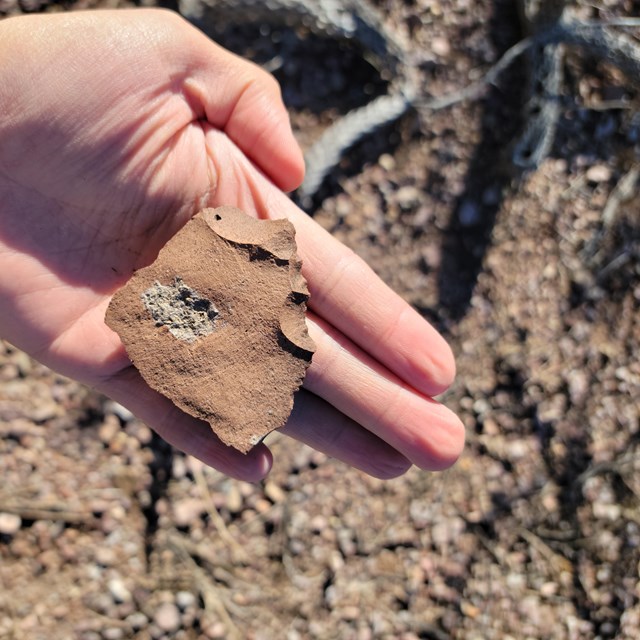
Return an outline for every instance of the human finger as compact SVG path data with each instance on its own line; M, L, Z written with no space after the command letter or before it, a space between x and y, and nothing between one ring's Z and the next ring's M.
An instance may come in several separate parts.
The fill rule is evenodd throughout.
M298 246L310 292L310 308L404 380L420 391L429 395L438 395L450 387L455 375L455 363L451 349L439 333L396 293L389 288L357 254L337 240L289 201L285 202L273 193L274 202L266 209L267 217L278 217L284 213L295 225Z
M441 404L419 393L388 371L328 323L311 314L308 323L309 333L317 348L305 379L304 386L392 447L421 469L440 470L450 466L458 459L464 444L464 427L455 414Z
M281 432L351 466L361 470L372 476L384 479L394 478L403 474L412 466L408 459L382 440L317 396L301 388L296 395L293 410L285 426L280 429Z
M206 134L206 143L215 166L218 182L212 205L231 204L262 218L288 218L295 227L299 255L302 260L302 270L310 290L310 308L409 385L428 395L438 395L449 387L455 375L455 363L451 349L439 333L407 303L387 286L362 259L332 236L299 208L255 168L220 131L209 130Z

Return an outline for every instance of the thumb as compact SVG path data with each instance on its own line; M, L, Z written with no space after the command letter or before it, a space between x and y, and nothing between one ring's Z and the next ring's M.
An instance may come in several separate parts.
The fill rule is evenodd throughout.
M281 190L290 191L299 186L304 176L304 158L292 131L287 111L282 99L279 85L273 76L256 65L233 54L203 36L199 58L185 86L187 97L196 113L216 128L222 130Z

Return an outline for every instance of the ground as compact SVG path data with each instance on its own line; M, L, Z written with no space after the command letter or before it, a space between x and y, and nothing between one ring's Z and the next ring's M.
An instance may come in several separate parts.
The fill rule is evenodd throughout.
M455 468L435 475L415 469L395 481L377 481L276 434L270 438L276 461L272 474L260 486L234 481L169 448L124 409L89 389L56 375L7 344L0 346L0 638L114 640L121 638L452 639L636 638L640 636L640 407L640 200L633 189L615 208L620 184L635 170L640 132L636 94L618 70L572 49L566 57L560 128L550 156L535 173L518 174L510 167L508 149L521 127L523 66L517 64L481 98L432 114L411 114L357 146L326 183L312 213L319 222L366 259L379 275L437 325L455 348L458 378L443 400L461 416L467 428L467 446ZM461 88L486 69L521 36L513 4L504 0L380 0L377 4L391 27L433 55L422 69L426 89L435 96ZM309 40L309 47L278 71L299 137L305 146L333 118L383 89L373 70L342 45ZM638 4L631 0L583 3L585 18L637 15ZM53 5L38 0L0 0L2 14L86 7L92 3ZM225 35L228 45L253 49L236 31ZM362 87L349 72L371 74ZM615 209L610 223L602 222L606 205Z

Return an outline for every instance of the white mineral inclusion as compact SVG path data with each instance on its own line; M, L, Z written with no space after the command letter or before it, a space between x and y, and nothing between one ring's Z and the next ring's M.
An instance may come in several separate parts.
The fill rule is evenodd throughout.
M202 296L197 292L186 285L178 276L171 285L162 285L157 281L140 295L145 307L155 321L158 327L165 326L175 338L188 342L193 342L199 338L210 334L215 330L219 312L211 301Z

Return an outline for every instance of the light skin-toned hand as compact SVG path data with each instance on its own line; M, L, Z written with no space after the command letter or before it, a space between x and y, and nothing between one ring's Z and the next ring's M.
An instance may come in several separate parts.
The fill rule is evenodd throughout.
M103 323L108 300L136 269L151 263L162 246L203 206L233 205L261 218L286 217L294 224L304 273L311 292L309 331L318 348L284 433L383 479L400 475L413 464L435 471L455 462L463 446L463 427L453 413L431 398L449 387L455 372L450 348L431 326L380 281L363 262L298 209L282 191L295 188L303 177L303 162L275 81L255 66L223 50L175 14L158 10L124 10L12 18L0 24L0 335L54 369L98 389L125 405L175 447L234 477L255 481L267 474L273 461L267 446L260 443L246 456L220 443L208 425L187 416L147 386L128 359L119 338Z

